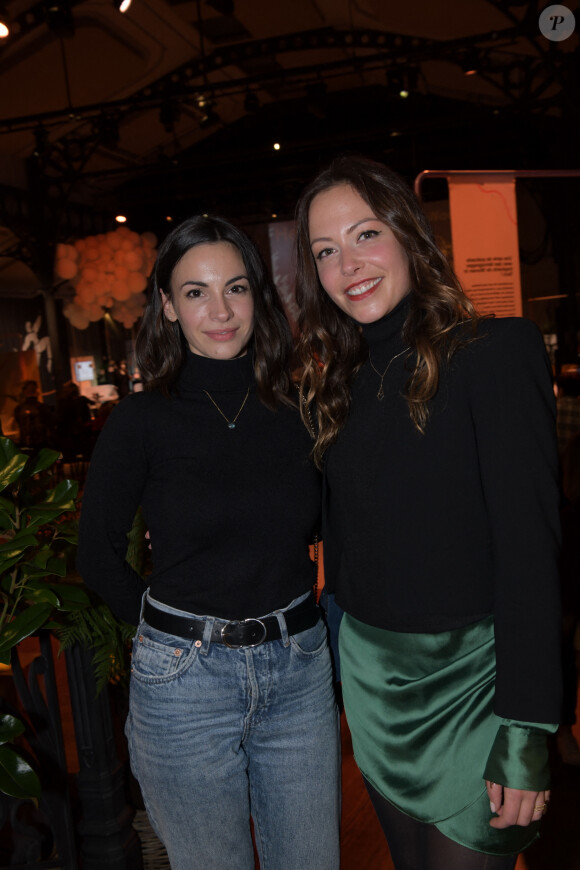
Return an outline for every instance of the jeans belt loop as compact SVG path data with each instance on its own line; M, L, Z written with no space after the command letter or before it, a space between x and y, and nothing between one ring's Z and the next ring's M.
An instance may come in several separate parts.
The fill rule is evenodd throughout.
M205 622L201 648L200 651L202 654L207 655L209 651L211 644L211 639L214 625L215 621L215 617L209 616Z
M149 588L147 588L143 593L141 598L141 602L139 620L139 624L143 620L144 616L144 612L145 604L148 598Z
M281 635L281 640L285 648L290 645L290 638L287 625L285 613L284 611L276 611L275 614L279 624Z

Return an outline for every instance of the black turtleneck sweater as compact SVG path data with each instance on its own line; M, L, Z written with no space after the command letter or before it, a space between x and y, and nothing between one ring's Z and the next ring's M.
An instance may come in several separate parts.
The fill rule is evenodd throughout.
M315 570L307 549L318 526L320 507L320 480L308 457L312 444L297 410L283 406L273 413L256 396L251 355L231 361L216 361L189 353L172 399L155 392L135 393L118 404L100 435L92 459L82 504L78 558L78 568L87 585L96 590L119 616L132 623L137 623L144 583L126 562L127 536L140 504L151 535L153 570L147 581L153 598L181 610L227 618L257 617L287 604L312 586ZM249 396L232 430L203 391L207 390L229 420L234 419L250 387Z
M347 424L326 456L324 530L326 583L336 592L337 603L355 618L376 627L405 632L437 632L462 627L494 614L497 658L496 713L507 718L536 722L558 722L559 622L557 558L559 535L555 405L549 368L541 335L533 323L517 318L482 321L478 339L457 352L449 366L444 366L424 435L418 433L411 421L403 390L414 361L404 350L402 331L410 304L407 297L381 321L362 328L371 355L353 382L351 411ZM377 399L381 379L371 365L382 374L392 358L384 383L384 400Z

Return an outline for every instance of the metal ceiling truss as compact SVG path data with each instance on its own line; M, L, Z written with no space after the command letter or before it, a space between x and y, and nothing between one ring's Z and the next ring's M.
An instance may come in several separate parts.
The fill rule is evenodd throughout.
M460 64L468 53L478 52L478 75L495 88L502 97L515 104L528 103L543 90L555 83L562 86L565 73L562 68L563 60L557 65L542 56L515 55L511 49L516 39L527 35L528 28L520 23L506 29L454 40L440 41L370 30L342 31L326 28L242 43L220 48L208 55L188 62L124 99L29 115L0 119L0 134L29 129L40 125L49 126L66 118L76 122L92 120L98 125L113 114L119 120L120 115L164 105L170 100L193 101L200 93L213 99L226 94L243 93L258 87L295 86L350 72L382 68L388 73L417 67L422 61L443 60ZM211 73L230 67L242 67L249 61L293 52L318 51L325 48L367 52L326 63L288 68L274 67L268 71L224 81L212 82L207 79ZM512 73L521 69L523 85ZM538 109L544 108L540 100Z
M64 3L50 3L46 0L43 0L15 16L10 18L11 43L17 38L22 37L45 24L51 29L62 32L67 31L71 35L72 20L71 15L72 9L83 2L83 0L68 0Z
M421 63L438 59L460 65L469 55L476 57L478 74L495 88L500 96L514 107L539 112L557 105L553 95L548 100L541 97L554 85L562 87L567 56L560 52L557 61L538 50L535 55L514 54L514 43L521 38L529 39L530 23L514 21L510 27L465 38L441 41L367 29L342 31L325 28L229 45L186 63L125 99L0 120L0 134L30 129L35 131L35 146L29 167L38 193L42 193L45 204L52 201L51 216L67 214L66 204L92 153L99 147L114 147L118 139L118 126L128 114L159 108L169 118L169 110L186 104L196 110L201 96L210 103L225 95L254 93L259 88L270 89L279 95L281 89L294 90L347 74L380 69L385 72L386 82L401 74L417 71ZM277 55L320 50L343 49L344 57L328 62L284 68L275 62ZM257 59L272 61L264 72L211 83L210 74L232 67L243 69ZM21 28L38 26L46 8L43 2L22 15ZM58 139L50 137L50 127L69 119L76 129ZM90 124L85 134L78 124ZM71 8L82 0L69 0ZM130 169L138 168L133 160Z

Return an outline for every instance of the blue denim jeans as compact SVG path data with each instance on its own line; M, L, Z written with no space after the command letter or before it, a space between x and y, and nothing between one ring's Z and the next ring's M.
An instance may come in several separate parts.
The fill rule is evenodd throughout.
M340 739L326 629L322 619L312 628L288 638L283 611L276 611L283 637L253 648L233 649L208 641L214 619L209 617L203 641L193 642L159 631L142 621L134 640L129 713L126 728L133 771L139 782L151 824L167 849L172 870L251 870L255 867L250 825L252 817L261 870L339 870ZM183 612L152 602L163 610L179 614Z

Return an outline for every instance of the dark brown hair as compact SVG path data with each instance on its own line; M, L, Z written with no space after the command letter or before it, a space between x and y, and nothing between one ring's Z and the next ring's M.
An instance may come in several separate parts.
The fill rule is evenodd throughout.
M238 228L219 217L197 216L184 221L169 234L160 247L150 280L148 301L136 342L136 361L146 390L157 390L169 396L187 356L187 347L179 322L171 322L165 317L160 291L170 298L172 294L171 278L176 265L191 248L200 244L227 242L239 251L246 269L254 304L254 324L252 347L258 394L265 405L273 409L279 402L290 403L294 392L289 374L292 349L291 333L276 290L259 253L251 240Z
M367 351L359 326L332 301L320 284L310 244L309 225L310 206L317 195L332 188L347 185L355 189L370 207L377 218L387 224L407 254L411 281L410 310L403 331L405 342L415 351L415 366L406 386L406 393L411 418L419 431L423 432L429 416L429 402L437 391L441 361L450 358L463 341L453 331L460 321L471 318L475 330L477 316L472 304L463 292L450 266L436 244L429 222L409 187L401 177L383 165L359 156L344 156L338 158L315 178L302 194L296 209L297 253L296 297L300 309L298 351L303 368L302 392L305 405L316 404L319 434L313 452L318 465L328 445L334 441L347 418L350 405L350 386L352 378L366 359Z

